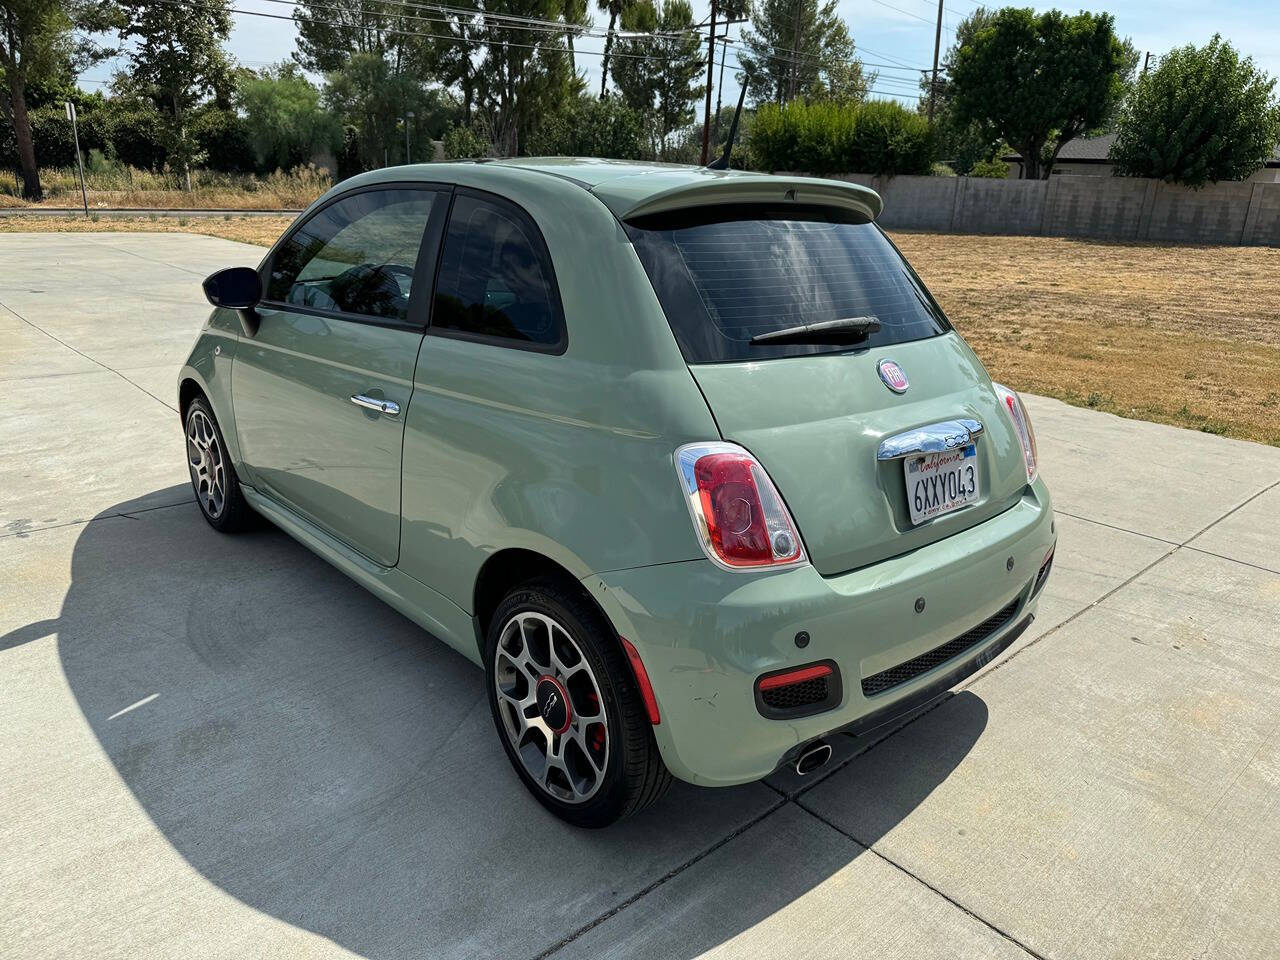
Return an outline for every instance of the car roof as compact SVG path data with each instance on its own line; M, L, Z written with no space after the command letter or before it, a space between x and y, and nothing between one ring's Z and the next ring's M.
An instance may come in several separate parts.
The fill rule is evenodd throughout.
M427 164L384 169L360 178L365 183L404 178L405 171L412 171L415 178L449 180L452 176L479 187L485 180L482 170L496 168L511 172L519 171L559 179L566 189L589 191L622 220L685 208L740 203L799 203L849 208L871 221L881 213L882 200L874 190L854 183L794 175L773 175L731 170L717 170L681 164L567 157L517 158ZM495 188L503 179L509 184L509 177L493 177Z

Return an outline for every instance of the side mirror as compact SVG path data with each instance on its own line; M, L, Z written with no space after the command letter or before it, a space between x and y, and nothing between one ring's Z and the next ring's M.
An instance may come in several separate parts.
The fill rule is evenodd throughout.
M247 267L233 267L216 272L205 279L202 285L207 299L213 306L237 310L245 336L254 337L258 329L258 315L254 309L261 299L263 293L260 275L255 269Z

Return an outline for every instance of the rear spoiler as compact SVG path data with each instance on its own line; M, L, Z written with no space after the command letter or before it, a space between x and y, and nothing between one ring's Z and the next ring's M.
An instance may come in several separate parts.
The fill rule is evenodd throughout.
M683 169L630 175L600 182L591 191L622 220L698 207L750 203L788 204L793 203L844 208L874 221L882 211L883 201L874 190L854 183L816 178Z

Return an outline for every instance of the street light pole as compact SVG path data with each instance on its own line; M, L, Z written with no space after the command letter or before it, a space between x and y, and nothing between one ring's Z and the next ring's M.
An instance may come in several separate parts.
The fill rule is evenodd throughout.
M66 115L72 124L80 183L82 194L82 200L85 216L88 217L87 196L81 151L78 139L77 118L75 104L67 100L65 104Z

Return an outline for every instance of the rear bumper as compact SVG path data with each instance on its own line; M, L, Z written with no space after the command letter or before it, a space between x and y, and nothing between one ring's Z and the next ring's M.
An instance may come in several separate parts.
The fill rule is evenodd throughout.
M662 722L653 729L665 761L675 776L702 785L728 785L764 778L811 739L838 732L862 733L918 707L980 668L1009 646L1029 624L1043 585L1036 577L1056 538L1048 493L1039 480L1014 507L996 517L945 540L858 571L825 579L811 567L759 574L730 573L705 560L606 573L583 580L617 628L639 650L658 702ZM757 708L753 684L761 674L829 659L839 666L843 694L836 708L796 719L766 719ZM1013 612L999 628L948 657L879 692L864 694L862 680L927 656L1012 605ZM810 634L808 646L798 649L794 639L801 630Z

